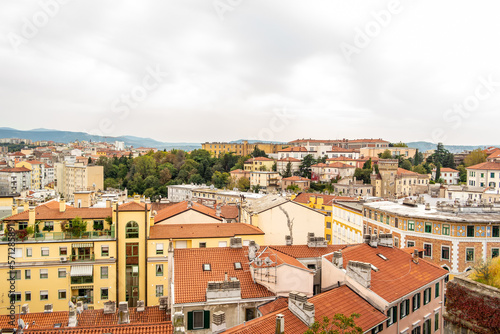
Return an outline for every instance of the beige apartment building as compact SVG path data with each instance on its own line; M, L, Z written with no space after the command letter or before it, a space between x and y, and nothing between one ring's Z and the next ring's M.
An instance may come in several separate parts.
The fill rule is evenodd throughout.
M103 166L87 166L82 163L76 163L72 165L69 165L65 163L58 163L55 165L56 185L56 191L64 196L68 200L73 200L75 191L86 191L90 190L97 191L103 189Z

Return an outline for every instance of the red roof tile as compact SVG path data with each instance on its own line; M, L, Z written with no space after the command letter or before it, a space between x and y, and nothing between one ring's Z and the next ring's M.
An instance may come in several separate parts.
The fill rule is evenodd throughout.
M481 170L500 170L500 162L485 162L478 164L468 167L466 167L466 169Z
M206 206L196 202L192 202L190 207L188 207L188 201L183 201L159 211L158 212L154 219L155 224L170 218L184 212L189 210L193 210L219 220L222 220L222 218L217 216L215 208L210 208Z
M31 170L25 167L14 167L12 168L8 168L0 169L0 172L31 172Z
M299 159L294 158L290 157L286 158L284 158L277 161L284 162L301 162L301 160Z
M303 152L305 153L310 152L304 147L300 146L298 147L290 147L283 149L282 149L277 152Z
M327 245L327 247L309 247L306 245L292 245L288 246L268 246L271 248L297 259L308 258L318 258L322 256L342 249L348 246L344 245Z
M263 157L254 157L256 158L247 159L249 160L245 161L245 164L254 162L255 161L274 161L274 160L269 158Z
M293 176L291 177L283 178L283 180L292 181L310 181L310 179L303 177L297 176Z
M397 175L409 175L418 176L419 174L415 172L407 170L402 168L398 168L397 173Z
M309 204L310 198L314 196L314 204L318 203L317 202L317 198L323 198L323 204L326 205L332 205L332 203L339 201L352 201L356 202L360 201L356 198L354 197L342 196L338 196L321 194L311 193L301 193L296 197L295 197L293 201L298 203L305 204Z
M226 247L219 248L206 248L174 249L174 269L175 291L174 301L176 304L185 303L203 302L206 301L206 290L208 281L224 281L226 271L229 277L235 277L240 280L241 288L241 299L268 297L275 295L262 285L254 283L248 267L247 247L233 249ZM211 271L204 271L202 266L206 263L211 265ZM235 269L234 263L241 262L243 269Z
M371 272L371 290L387 301L392 302L416 290L437 279L446 275L447 271L427 261L420 259L418 264L413 263L411 255L400 249L380 246L375 249L367 244L361 244L348 247L342 250L344 267L346 268L349 261L358 261L370 263L380 270ZM324 257L331 262L333 255L328 255ZM376 254L381 254L389 260L385 260Z
M265 233L257 227L249 224L239 223L207 223L205 224L158 224L150 228L150 239L180 239L203 238L232 237L240 235L262 235Z
M131 201L118 206L119 211L145 211L145 203L138 203L134 201ZM149 204L148 207L150 206Z
M262 315L263 316L268 315L266 314L272 313L278 310L288 307L288 298L284 297L278 297L276 300L265 303L258 307L258 309Z
M234 205L223 205L225 206L221 206L221 217L228 219L238 219L239 211L238 207L237 207Z
M112 208L76 208L66 205L66 208L64 212L59 212L59 202L55 201L51 201L35 207L35 220L65 220L74 219L75 217L79 217L83 219L103 219L112 215ZM25 221L29 220L29 211L27 210L4 219L7 221Z
M286 254L280 252L270 247L266 247L258 253L257 257L261 259L270 258L274 263L270 265L265 264L263 260L262 263L260 266L253 262L250 265L256 268L265 267L272 267L284 265L284 264L296 267L297 268L309 270L309 269L296 259Z

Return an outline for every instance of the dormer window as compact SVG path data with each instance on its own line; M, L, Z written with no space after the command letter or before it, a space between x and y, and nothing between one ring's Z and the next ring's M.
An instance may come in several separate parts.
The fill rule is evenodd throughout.
M211 265L209 264L203 264L203 271L211 271Z

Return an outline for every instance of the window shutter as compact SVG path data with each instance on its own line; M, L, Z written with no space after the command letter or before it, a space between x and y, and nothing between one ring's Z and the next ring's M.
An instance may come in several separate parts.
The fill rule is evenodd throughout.
M404 306L402 302L400 305L400 319L403 319L403 308Z
M409 315L409 310L410 306L409 299L407 303L406 301L406 315Z
M193 330L193 312L188 312L187 315L187 329L189 330Z
M210 311L206 311L205 309L204 314L204 329L209 329L210 327Z

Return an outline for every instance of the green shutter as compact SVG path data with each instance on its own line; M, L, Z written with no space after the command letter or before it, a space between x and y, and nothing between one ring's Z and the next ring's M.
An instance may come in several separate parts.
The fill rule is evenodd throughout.
M204 313L204 329L209 329L210 327L210 311L205 310Z
M188 312L187 315L187 329L189 330L193 330L193 312Z

